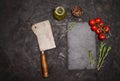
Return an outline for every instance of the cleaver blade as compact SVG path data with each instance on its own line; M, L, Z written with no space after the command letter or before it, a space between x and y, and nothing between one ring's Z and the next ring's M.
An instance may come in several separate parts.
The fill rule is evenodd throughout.
M53 48L57 48L56 47L54 40L52 31L51 26L49 20L45 20L47 21L43 21L39 23L34 24L32 27L33 32L34 32L37 37L38 42L40 50L43 51L48 50Z

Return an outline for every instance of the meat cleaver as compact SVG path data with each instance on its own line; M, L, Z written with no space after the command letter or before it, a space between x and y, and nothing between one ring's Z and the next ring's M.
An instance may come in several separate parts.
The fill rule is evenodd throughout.
M42 54L41 55L41 64L43 73L43 77L46 78L48 77L48 66L45 53L43 52L50 49L56 48L56 46L54 40L52 31L51 26L49 20L45 20L47 21L44 21L37 23L33 25L32 24L32 29L37 38L40 50Z

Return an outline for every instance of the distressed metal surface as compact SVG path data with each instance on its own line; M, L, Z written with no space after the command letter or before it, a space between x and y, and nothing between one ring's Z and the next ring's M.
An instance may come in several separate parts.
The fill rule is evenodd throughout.
M39 22L33 25L32 24L32 29L37 38L39 47L40 49L40 51L44 51L52 49L56 47L54 40L53 34L51 28L51 26L49 20L44 20L46 21Z

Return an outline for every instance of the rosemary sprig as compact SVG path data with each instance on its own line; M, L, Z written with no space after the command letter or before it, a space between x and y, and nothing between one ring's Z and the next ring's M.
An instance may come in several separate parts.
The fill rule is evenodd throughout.
M101 42L100 45L100 52L98 60L97 69L97 70L101 70L100 69L102 66L104 62L104 61L108 54L111 49L110 45L109 47L105 46L105 43Z
M95 61L93 58L92 53L92 51L89 51L89 54L90 64L94 65Z
M104 62L104 61L108 54L111 49L111 47L109 46L105 55L103 58L103 60L101 62L100 67L99 65L98 69L99 71L102 66Z
M65 32L69 32L76 24L76 22L72 22L71 24Z
M100 42L100 51L99 49L100 53L99 54L97 67L98 68L102 59L102 55L103 49L105 45L105 43L104 42Z

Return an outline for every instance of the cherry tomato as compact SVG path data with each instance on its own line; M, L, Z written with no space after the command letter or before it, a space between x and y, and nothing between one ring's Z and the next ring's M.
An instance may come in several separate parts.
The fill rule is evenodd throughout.
M95 20L93 19L92 18L89 22L90 25L92 26L96 24Z
M105 28L105 32L108 33L110 31L110 27L108 26L103 27Z
M104 26L104 22L102 20L99 24L100 26Z
M96 29L98 28L94 25L90 28L94 31L98 30Z
M95 21L96 23L100 23L101 22L101 18L96 18Z
M97 33L98 35L102 33L101 29L99 27L96 31L96 35Z
M99 33L99 39L103 41L104 40L106 39L106 35L101 33L100 35Z

